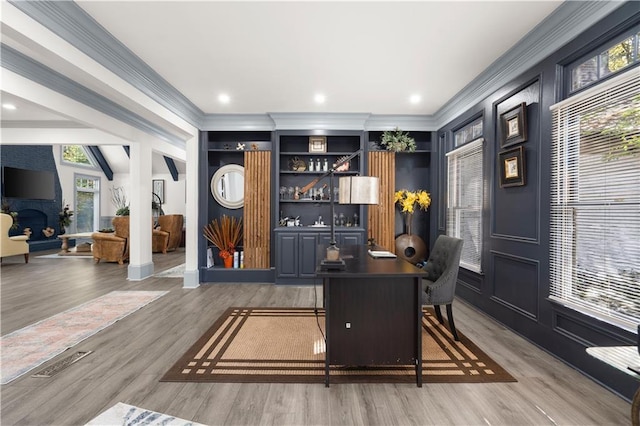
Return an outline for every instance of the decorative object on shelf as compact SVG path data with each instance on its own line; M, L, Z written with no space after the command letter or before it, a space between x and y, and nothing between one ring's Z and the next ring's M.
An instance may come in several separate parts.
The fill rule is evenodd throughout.
M59 214L59 222L60 230L59 234L63 234L67 231L64 229L71 224L71 217L73 216L74 212L70 210L69 206L63 199L63 207Z
M159 199L160 204L161 204L165 203L164 188L164 180L160 179L158 180L154 180L152 181L153 185L153 193L157 195Z
M524 149L523 145L515 148L499 153L500 188L525 185Z
M404 151L411 152L415 151L416 147L415 139L411 137L408 133L404 132L397 127L393 130L388 130L383 132L382 137L380 142L387 150L395 152L402 152Z
M337 246L335 231L336 216L334 198L330 195L334 193L334 177L336 169L342 165L341 161L348 162L352 159L361 154L362 150L358 150L352 154L347 156L335 163L333 167L323 174L299 190L303 193L307 192L323 179L328 176L330 180L328 193L330 202L330 243L326 250L325 258L320 263L321 270L341 270L345 269L346 264L340 256L340 250ZM339 181L339 204L378 204L379 200L379 183L377 177L361 176L353 177L341 177ZM317 221L321 223L321 216Z
M327 140L326 136L309 136L309 153L326 153L327 149Z
M245 143L241 143L239 141L236 147L236 150L243 151L245 150Z
M229 209L237 209L243 207L244 203L244 167L237 164L228 164L219 168L214 174L211 180L210 187L211 193L214 198L220 205Z
M350 156L342 156L337 159L336 163L333 164L333 168L334 168L336 172L341 172L348 171L350 167Z
M112 204L116 207L116 216L129 216L130 212L129 208L129 204L127 200L126 194L123 187L110 187L111 195L111 200Z
M305 171L307 167L306 166L306 162L298 157L297 156L292 158L289 162L289 166L290 170L295 171Z
M233 257L237 247L242 239L242 219L224 215L219 219L214 219L211 223L206 225L203 230L203 234L205 238L219 249L219 255L224 261L225 268L231 268L233 264Z
M251 150L258 150L259 146L257 143L252 143L251 146Z
M10 204L5 200L2 201L1 209L3 213L10 215L13 221L10 230L14 230L18 228L18 213L17 211L13 211Z
M412 225L413 215L416 209L426 211L431 203L430 194L424 190L409 191L404 189L395 192L394 197L394 201L404 214L405 228L405 233L397 237L395 241L396 253L403 258L414 264L424 259L427 254L427 248L425 242L417 235L412 234Z
M42 229L42 232L45 237L48 238L52 237L55 233L55 231L54 229L50 227L45 227L47 228Z
M523 103L505 112L500 115L500 127L501 131L500 146L502 148L527 141L526 103Z

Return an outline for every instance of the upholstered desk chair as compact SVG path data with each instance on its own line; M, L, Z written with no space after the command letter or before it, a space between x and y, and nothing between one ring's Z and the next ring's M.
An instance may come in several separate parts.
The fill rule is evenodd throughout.
M182 233L184 220L183 215L173 214L168 215L162 215L158 217L158 227L152 231L152 251L155 253L159 252L166 253L175 250L179 247L182 237Z
M23 254L25 259L25 263L28 263L29 257L29 251L28 236L26 235L9 236L8 234L13 223L13 218L8 214L0 213L0 258L14 255Z
M423 305L433 305L439 322L443 325L443 318L440 309L440 305L446 305L448 320L452 335L457 342L459 339L455 328L452 310L452 303L454 298L460 260L463 243L463 240L445 235L440 235L437 239L426 263L422 268L427 272L427 276L423 281Z
M121 266L129 257L129 216L117 216L112 221L114 228L114 233L104 233L96 232L91 235L94 242L92 247L93 257L97 264L102 260L109 262L118 262Z

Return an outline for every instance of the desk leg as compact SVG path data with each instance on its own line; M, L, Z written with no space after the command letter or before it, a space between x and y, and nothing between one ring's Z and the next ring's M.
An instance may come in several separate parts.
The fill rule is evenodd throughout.
M325 318L325 387L329 387L329 375L330 359L329 355L330 351L330 333L329 329L330 315L330 302L329 291L330 283L328 278L323 278L323 294L324 298Z
M631 420L632 426L640 426L640 388L639 388L634 395L632 402L631 411Z
M417 320L416 351L416 381L417 387L422 387L422 315L422 296L421 298L422 287L421 278L416 277L414 280L415 281L414 290L414 295L417 307Z

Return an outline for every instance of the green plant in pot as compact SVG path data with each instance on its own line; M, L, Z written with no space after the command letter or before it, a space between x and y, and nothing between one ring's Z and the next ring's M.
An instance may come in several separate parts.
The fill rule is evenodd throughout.
M415 139L406 132L404 132L397 127L393 130L384 131L381 138L380 143L384 147L389 151L398 152L405 152L403 151L411 152L415 151L416 147Z
M115 216L129 216L130 212L129 209L129 204L123 187L114 187L110 189L111 193L111 199L112 203L116 208Z

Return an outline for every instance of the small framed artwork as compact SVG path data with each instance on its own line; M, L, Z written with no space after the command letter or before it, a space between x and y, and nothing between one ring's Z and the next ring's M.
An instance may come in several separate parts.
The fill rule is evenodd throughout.
M503 187L521 186L525 185L524 151L524 146L520 146L500 153L499 155L500 187L505 188Z
M518 143L525 142L527 138L526 103L521 103L520 105L500 115L501 129L501 149Z
M309 139L309 153L327 153L327 143L326 136L310 136Z
M160 199L160 203L164 204L165 203L164 190L164 180L153 180L153 193L157 195Z

